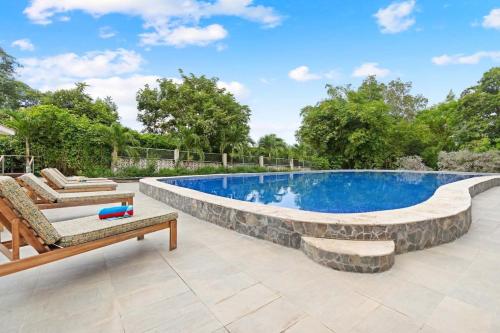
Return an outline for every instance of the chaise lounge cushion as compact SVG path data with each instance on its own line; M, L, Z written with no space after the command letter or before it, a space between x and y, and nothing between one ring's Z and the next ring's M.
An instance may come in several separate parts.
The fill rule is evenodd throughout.
M110 181L95 182L67 183L53 170L49 168L41 170L42 175L55 185L57 188L64 189L75 189L96 188L116 188L117 183Z
M67 183L76 182L96 182L102 181L106 182L110 182L112 181L106 178L90 178L82 176L66 176L56 168L49 168L52 170L63 180Z
M54 223L53 225L57 231L61 235L61 239L56 244L63 247L73 246L116 235L169 221L177 219L177 212L172 212L164 214L157 215L135 216L121 219L111 220L101 220L96 216L92 216L80 218Z
M83 202L90 203L94 200L107 199L111 199L134 198L134 192L120 191L109 191L93 192L71 193L59 193L46 184L41 179L30 173L20 176L20 179L34 191L40 197L54 203Z
M27 185L39 196L51 202L57 202L60 194L46 184L32 173L28 173L18 177Z
M92 192L70 193L60 193L57 202L60 203L74 202L78 202L82 201L89 202L93 200L106 199L111 199L130 198L134 198L134 193L125 191L102 191L100 192Z
M0 196L8 200L12 205L14 209L18 211L20 215L24 218L46 244L55 244L61 237L57 231L31 200L20 186L13 178L6 176L0 176Z

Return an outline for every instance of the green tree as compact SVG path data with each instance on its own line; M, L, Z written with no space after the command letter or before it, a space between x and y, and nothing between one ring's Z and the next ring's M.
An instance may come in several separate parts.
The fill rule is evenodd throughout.
M116 171L119 154L121 152L126 152L130 154L130 149L128 148L132 145L137 145L138 142L130 130L124 127L117 123L113 123L110 127L107 128L106 138L108 142L112 147L111 160L111 167L113 171Z
M298 142L309 146L316 151L319 156L327 157L332 167L353 168L376 168L388 166L394 158L393 149L390 141L391 137L390 131L394 124L394 120L389 113L389 106L384 102L383 97L384 86L380 84L373 78L369 76L357 90L353 90L350 86L344 87L327 86L328 98L313 106L306 107L301 111L302 123L297 133Z
M186 75L180 70L182 82L180 84L168 79L158 80L159 88L153 88L147 85L137 93L138 111L139 109L138 119L145 127L145 132L178 136L188 134L194 138L199 138L196 148L200 145L211 151L226 152L230 151L235 144L247 141L249 133L249 124L250 110L248 106L239 104L232 94L217 85L219 79L202 76ZM180 138L185 143L186 139Z
M476 86L470 87L463 92L458 102L457 111L457 124L456 135L459 146L463 149L469 149L479 151L485 151L493 148L500 149L500 67L495 67L486 72Z
M268 156L269 158L276 157L274 158L281 157L287 157L288 153L288 146L284 140L275 134L268 134L261 137L258 141L258 147L261 153Z
M25 144L25 137L29 135L30 154L38 157L39 165L59 168L67 173L76 173L97 168L110 168L112 148L107 139L106 135L108 127L104 125L90 121L87 117L78 117L66 110L52 105L40 105L12 112L14 116L22 118L25 130L17 131L15 138L10 140L13 145L20 145L11 147L14 151L21 151ZM9 123L12 127L17 126Z
M118 121L119 117L118 116L117 107L110 97L107 97L103 99L98 98L94 101L90 95L85 91L88 86L86 83L76 83L75 88L69 89L62 89L51 92L47 92L42 99L42 104L47 105L53 105L68 110L77 116L86 116L89 120L107 125L110 125Z
M423 95L411 95L412 83L410 82L404 82L399 79L393 80L388 83L383 92L384 100L389 107L390 114L396 117L400 117L407 120L412 120L418 113L426 108L428 101Z
M9 109L13 110L22 107L29 107L38 104L41 96L41 93L31 88L27 85L15 79L15 74L16 70L20 65L12 56L7 53L0 47L0 109Z
M24 143L25 158L26 172L31 172L30 164L31 152L30 150L32 138L35 136L38 130L38 124L36 119L28 112L22 112L18 111L6 110L5 112L8 116L5 124L9 127L15 130L16 134Z

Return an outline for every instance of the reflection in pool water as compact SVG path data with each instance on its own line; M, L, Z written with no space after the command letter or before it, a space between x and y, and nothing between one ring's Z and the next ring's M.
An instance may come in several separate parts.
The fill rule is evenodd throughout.
M193 178L164 179L160 181L170 184L233 199L275 206L292 208L310 211L334 213L349 213L375 211L401 208L411 206L422 202L431 197L438 187L445 184L472 177L472 175L440 174L400 172L321 172L319 173L298 173L234 176L225 176Z

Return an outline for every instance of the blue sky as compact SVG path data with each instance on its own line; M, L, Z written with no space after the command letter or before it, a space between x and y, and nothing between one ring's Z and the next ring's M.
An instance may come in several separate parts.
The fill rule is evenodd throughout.
M415 0L397 1L375 0L256 1L246 0L215 0L209 1L187 0L50 0L16 1L2 0L0 15L0 45L16 57L24 65L19 74L21 79L41 90L71 86L76 81L84 81L90 84L89 92L94 96L111 95L119 106L122 123L133 128L141 129L136 120L135 95L137 89L159 77L177 78L179 67L186 72L220 77L221 85L234 93L238 100L252 108L251 128L254 139L266 133L276 133L292 143L299 124L301 107L315 103L325 97L325 83L338 85L351 83L356 87L367 74L375 74L384 82L399 77L414 84L414 92L425 94L433 104L443 100L450 89L458 93L478 80L483 72L500 63L500 2L491 0Z

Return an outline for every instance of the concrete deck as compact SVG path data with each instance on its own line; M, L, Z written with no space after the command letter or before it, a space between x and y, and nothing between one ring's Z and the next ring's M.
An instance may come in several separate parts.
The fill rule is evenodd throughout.
M237 233L180 213L178 249L168 253L168 237L166 231L149 235L141 242L132 240L0 279L0 331L9 332L284 332L500 332L500 188L496 187L474 198L472 227L468 233L452 243L426 250L400 255L392 270L377 274L363 274L340 272L324 267L312 261L299 251ZM97 206L59 209L45 212L52 221L96 214ZM138 193L136 199L136 213L165 209L165 205ZM120 184L119 189L138 191L138 184Z

